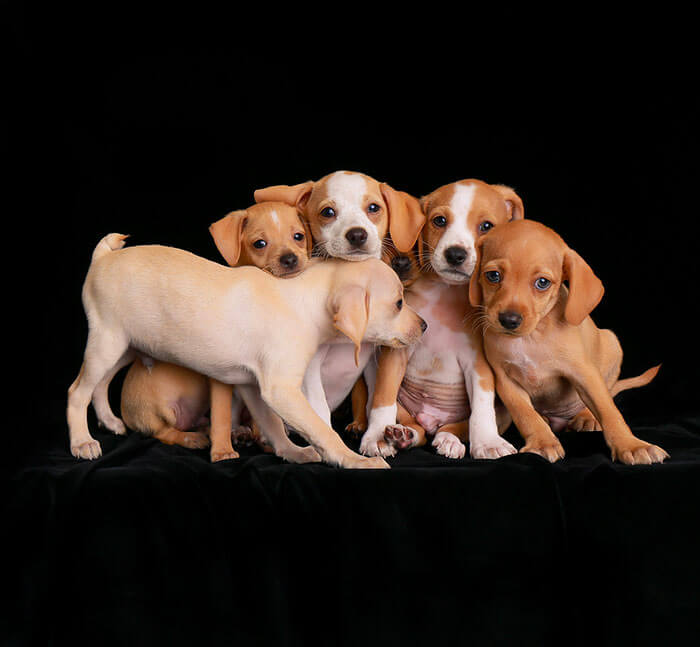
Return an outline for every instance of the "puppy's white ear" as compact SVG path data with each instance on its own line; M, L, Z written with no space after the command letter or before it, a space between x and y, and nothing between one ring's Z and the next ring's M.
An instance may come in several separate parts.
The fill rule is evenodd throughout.
M604 286L589 266L578 253L569 248L565 255L563 263L563 278L569 281L569 293L564 315L567 322L573 325L580 325L601 300L604 293Z
M397 191L385 183L380 183L380 190L388 208L389 214L389 231L393 242L398 251L402 253L409 252L413 247L425 223L425 217L418 199L402 191Z
M522 200L512 188L504 185L490 185L501 194L505 202L506 208L508 212L510 220L515 220L524 219L524 208Z
M481 272L480 270L483 244L483 239L478 239L475 244L476 254L476 263L469 282L469 301L471 305L475 307L483 304L483 294L481 286L479 282Z
M359 356L362 342L367 327L369 316L369 293L359 285L352 285L341 289L333 298L331 305L334 327L349 338L355 345L355 362L359 367Z
M277 185L259 189L254 192L254 199L256 203L271 201L279 201L295 207L303 212L305 206L310 196L315 184L312 180L295 185Z
M247 210L238 210L231 213L209 226L209 231L219 251L230 266L235 266L238 262L240 257L242 238L242 231L247 220Z

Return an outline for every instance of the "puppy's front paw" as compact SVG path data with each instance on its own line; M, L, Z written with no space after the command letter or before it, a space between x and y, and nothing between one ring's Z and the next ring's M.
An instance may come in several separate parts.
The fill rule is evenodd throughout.
M250 427L242 425L234 425L231 430L231 439L233 444L245 446L251 446L256 440L256 435Z
M435 437L432 443L433 447L436 449L437 453L448 458L457 459L463 458L466 452L466 447L455 435L449 432L438 432Z
M107 429L111 432L116 435L126 435L127 431L126 427L121 419L120 419L115 416L110 417L98 421L98 425Z
M612 448L611 452L613 460L616 460L628 465L635 465L646 464L661 463L670 456L666 451L659 447L645 442L635 438L635 442L617 446Z
M239 458L240 456L234 449L214 450L213 448L210 454L211 462L218 462L220 461Z
M322 459L318 452L311 446L305 447L296 447L287 449L278 453L279 456L285 460L291 463L301 464L313 462L321 462Z
M397 452L394 448L388 445L383 439L383 432L368 430L362 437L360 445L360 451L363 455L371 457L378 456L392 456Z
M102 454L101 447L98 441L91 438L88 440L71 447L71 452L74 457L83 459L92 460L99 458Z
M370 457L360 456L358 455L356 459L354 458L343 462L342 466L346 468L355 469L390 469L389 464L380 456Z
M528 452L538 454L552 463L564 458L565 454L563 447L557 438L553 435L550 437L531 437L528 441L525 446L520 449L520 453Z
M208 447L210 443L209 437L206 433L202 432L187 432L182 443L187 447L193 449L200 449Z
M496 459L517 453L516 448L506 440L500 437L479 444L470 441L470 454L472 458L479 459Z

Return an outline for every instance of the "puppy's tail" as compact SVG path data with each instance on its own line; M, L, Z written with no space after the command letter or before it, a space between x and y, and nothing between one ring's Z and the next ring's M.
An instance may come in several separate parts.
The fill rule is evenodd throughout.
M129 236L116 233L110 233L101 239L94 250L92 257L92 262L96 261L107 253L120 249L125 246L125 240Z
M649 369L643 373L635 377L618 380L613 386L611 390L611 395L614 397L622 391L630 389L644 386L652 381L656 376L662 364L660 364Z

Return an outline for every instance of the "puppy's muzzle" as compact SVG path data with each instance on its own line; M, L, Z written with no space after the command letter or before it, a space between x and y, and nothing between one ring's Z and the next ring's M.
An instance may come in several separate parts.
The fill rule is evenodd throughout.
M288 271L294 270L298 265L298 256L293 253L286 253L279 258L279 262L281 267Z
M362 247L366 244L368 237L368 232L363 228L359 227L355 227L350 229L346 232L345 237L347 239L351 246L358 248Z
M522 322L522 316L518 313L511 311L504 311L499 313L498 318L499 322L503 328L510 331L515 330L519 327Z

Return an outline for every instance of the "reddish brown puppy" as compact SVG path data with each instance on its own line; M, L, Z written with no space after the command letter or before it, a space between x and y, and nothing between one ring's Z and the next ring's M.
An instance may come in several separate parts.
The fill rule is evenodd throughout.
M478 260L470 284L469 297L473 306L481 308L484 327L484 349L496 379L496 389L527 444L520 450L536 453L553 462L564 456L564 450L554 433L567 427L578 430L601 428L614 460L633 465L663 462L668 455L665 451L634 436L613 401L613 396L622 390L644 385L653 379L660 367L655 367L635 378L619 380L622 357L621 346L612 331L598 329L589 315L603 297L603 285L583 259L551 229L537 222L521 220L497 227L477 242Z

